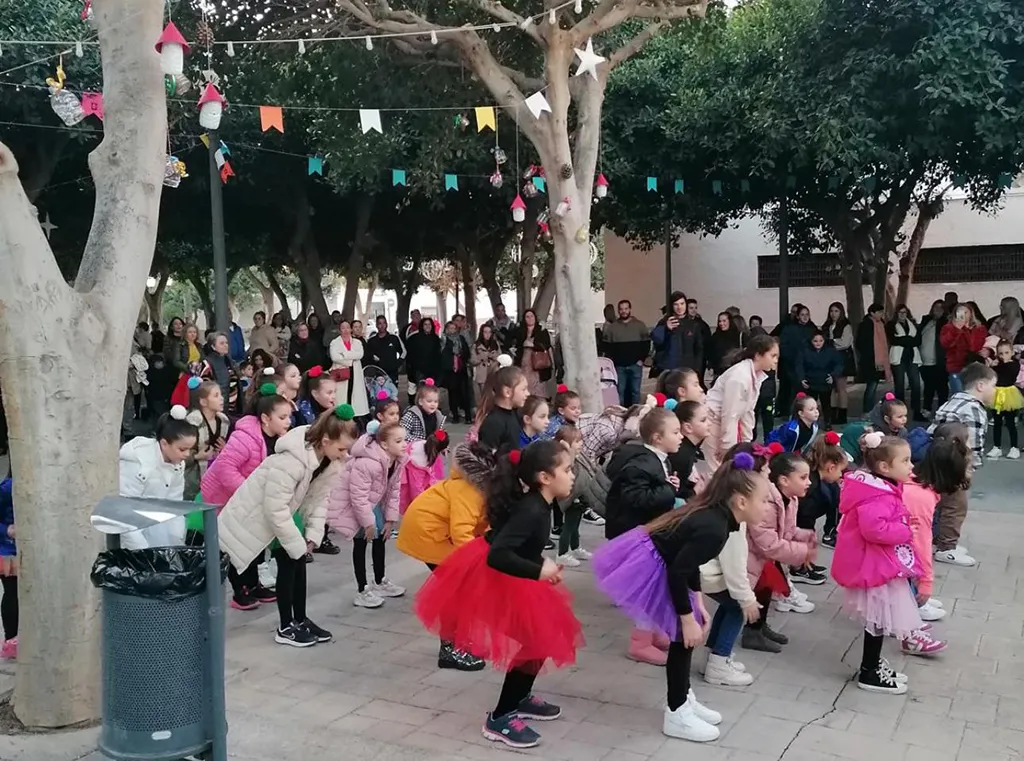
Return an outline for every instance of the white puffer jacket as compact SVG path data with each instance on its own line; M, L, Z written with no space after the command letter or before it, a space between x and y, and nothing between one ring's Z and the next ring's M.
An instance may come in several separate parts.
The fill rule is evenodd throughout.
M746 523L741 523L739 530L730 533L726 543L718 557L700 566L701 582L702 591L709 594L727 591L731 598L742 605L756 599L750 585L747 572L748 542L746 532Z
M152 438L136 437L122 446L119 455L119 494L124 497L155 499L182 500L185 485L184 474L184 464L172 465L165 461L158 441ZM175 517L168 521L142 530L129 532L121 536L121 548L134 550L155 547L184 545L186 529L184 517Z
M274 454L266 458L250 475L228 501L218 518L221 549L228 554L233 565L241 572L276 538L291 558L298 559L305 555L307 540L319 545L323 539L327 508L327 499L341 472L341 462L332 462L316 480L312 481L312 475L321 462L312 448L304 442L308 426L299 426L277 440ZM297 527L293 517L296 512L300 512L304 525L304 537Z

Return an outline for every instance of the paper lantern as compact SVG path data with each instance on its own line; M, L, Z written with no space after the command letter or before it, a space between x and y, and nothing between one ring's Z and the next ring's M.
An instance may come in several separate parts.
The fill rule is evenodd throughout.
M518 194L511 205L512 217L514 222L519 223L523 222L525 219L526 205L521 195Z
M169 22L163 31L155 47L156 51L161 54L161 64L164 74L177 75L183 73L184 61L184 55L190 51L190 47L173 22Z
M198 103L200 125L206 129L215 130L219 128L224 108L227 102L214 85L208 83L205 88Z
M595 194L597 198L602 199L606 197L608 193L608 182L603 173L597 177L595 188Z

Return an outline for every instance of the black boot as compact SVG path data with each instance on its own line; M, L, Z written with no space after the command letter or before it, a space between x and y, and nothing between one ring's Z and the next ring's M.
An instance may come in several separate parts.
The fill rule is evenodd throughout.
M783 634L775 631L766 624L764 624L761 630L765 638L779 645L785 645L789 643L789 637Z
M468 653L456 649L451 642L441 641L438 660L438 667L442 669L451 669L470 672L482 670L485 666L484 661Z
M780 645L774 641L765 636L764 628L753 628L748 626L743 629L741 640L741 644L743 648L751 650L773 653L781 653L782 649Z

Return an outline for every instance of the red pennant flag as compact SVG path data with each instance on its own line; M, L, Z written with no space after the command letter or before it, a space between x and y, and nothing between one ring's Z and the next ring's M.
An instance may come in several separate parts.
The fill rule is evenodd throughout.
M220 173L222 184L226 184L229 177L236 176L229 162L225 160L224 164L221 166Z
M260 106L261 129L265 132L272 128L276 129L282 133L284 132L283 125L283 112L281 107L273 106Z

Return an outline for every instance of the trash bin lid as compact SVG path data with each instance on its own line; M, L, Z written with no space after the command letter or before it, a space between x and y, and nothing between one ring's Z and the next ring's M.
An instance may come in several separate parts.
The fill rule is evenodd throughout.
M110 496L102 499L95 507L90 519L91 525L101 533L118 535L155 526L178 517L183 517L193 512L219 509L219 505L208 504L199 502Z

